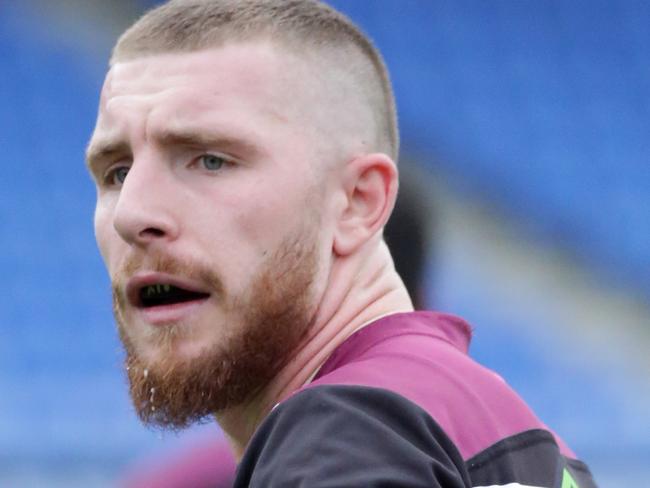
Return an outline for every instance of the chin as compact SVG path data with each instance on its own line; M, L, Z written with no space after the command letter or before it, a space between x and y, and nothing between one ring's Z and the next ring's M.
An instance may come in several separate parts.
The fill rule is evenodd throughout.
M211 354L209 352L215 348L215 340L207 340L203 338L187 337L176 337L162 344L160 343L155 344L145 343L140 347L136 347L137 354L143 364L148 364L154 368L158 365L164 364L168 367L173 364L190 363L200 360Z
M180 341L176 346L171 353L172 357L179 361L192 361L203 357L208 354L210 350L214 347L214 344L207 344L203 341L193 341L187 340L185 341Z

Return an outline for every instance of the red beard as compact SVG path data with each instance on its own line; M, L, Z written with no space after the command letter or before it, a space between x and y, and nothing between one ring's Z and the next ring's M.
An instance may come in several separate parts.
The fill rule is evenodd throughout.
M158 256L153 270L190 277L198 277L222 292L224 308L235 321L232 334L224 340L205 349L196 358L181 360L170 354L158 354L162 358L151 363L138 356L137 348L128 334L128 325L122 319L125 304L117 286L113 291L114 312L126 354L125 362L133 404L141 420L148 425L182 429L193 423L204 421L216 413L245 403L261 391L289 361L311 327L315 313L313 290L313 280L317 273L317 250L313 236L302 235L284 243L265 262L245 296L236 298L226 297L218 278L192 264ZM175 342L182 338L183 326L169 326L151 337L158 347L172 351ZM139 263L133 262L126 266L124 275L128 276L138 269Z

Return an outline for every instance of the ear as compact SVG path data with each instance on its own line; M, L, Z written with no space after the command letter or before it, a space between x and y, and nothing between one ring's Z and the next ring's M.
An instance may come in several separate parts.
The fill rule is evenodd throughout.
M398 183L398 175L396 165L386 154L376 153L361 156L349 162L344 169L344 177L343 181L346 198L345 206L338 220L334 240L334 252L342 256L352 254L382 228L387 221L393 209L397 193Z

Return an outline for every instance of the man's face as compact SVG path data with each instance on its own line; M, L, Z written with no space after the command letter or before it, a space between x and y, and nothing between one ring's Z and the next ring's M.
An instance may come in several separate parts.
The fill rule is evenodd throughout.
M89 164L98 188L94 231L112 281L115 315L127 355L127 368L135 407L144 421L180 426L244 401L263 387L289 359L313 322L330 248L323 225L324 194L318 159L323 155L316 147L299 86L292 75L293 60L265 43L248 43L193 53L153 56L115 65L108 74L103 90L96 129L89 148Z

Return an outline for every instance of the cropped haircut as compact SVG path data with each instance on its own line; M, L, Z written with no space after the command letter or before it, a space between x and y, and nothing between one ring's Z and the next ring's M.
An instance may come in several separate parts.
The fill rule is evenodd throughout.
M357 91L365 97L375 123L377 149L387 153L396 161L399 148L399 136L395 103L388 72L381 55L371 42L349 18L318 0L171 0L145 14L121 36L114 48L110 64L159 54L191 52L221 47L229 43L269 39L304 57L314 55L335 65L337 69L351 74Z

